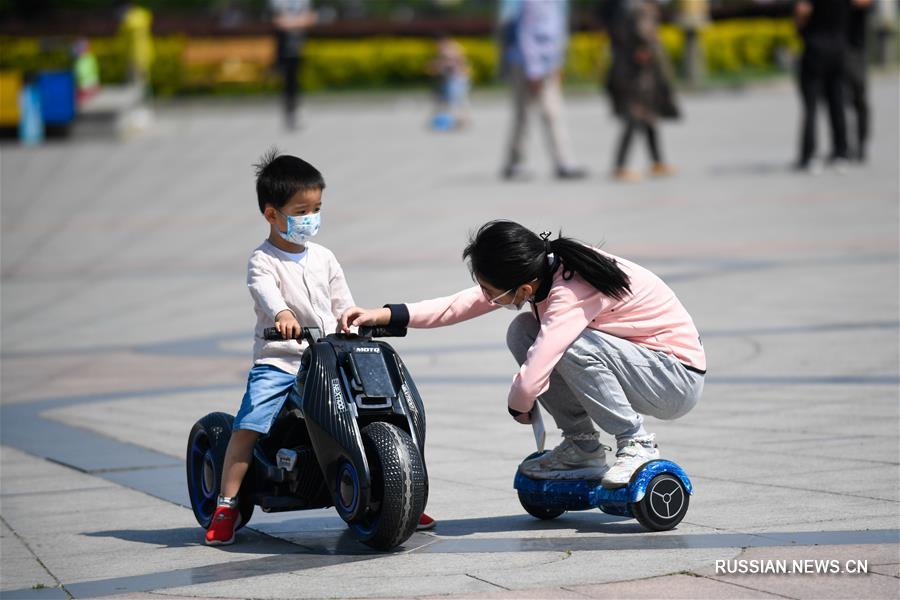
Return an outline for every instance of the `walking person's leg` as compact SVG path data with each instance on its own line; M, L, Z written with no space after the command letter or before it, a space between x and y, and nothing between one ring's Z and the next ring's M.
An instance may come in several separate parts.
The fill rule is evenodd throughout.
M615 162L613 174L615 178L625 181L637 181L640 177L638 173L629 169L626 167L632 139L638 126L636 121L632 118L624 118L622 128L617 146Z
M647 121L644 125L648 148L652 163L651 171L654 176L669 176L675 174L675 170L663 159L657 125L651 121Z
M799 85L802 104L801 135L800 150L796 167L800 169L808 169L816 151L816 112L818 97L821 91L821 70L820 57L810 49L806 49L801 59L799 78Z
M296 114L298 91L298 66L299 60L295 57L287 57L282 59L283 91L283 102L285 125L290 130L296 128L297 123L296 118Z
M303 82L301 76L304 63L304 44L301 42L298 48L296 65L294 69L295 83L295 111L298 117L298 123L302 121L302 116L304 96Z
M868 140L870 128L870 108L867 90L867 80L865 70L865 60L863 57L862 62L861 72L858 80L854 88L853 103L856 115L857 144L856 151L856 159L863 163L866 159L866 148Z
M568 130L564 118L564 101L562 93L561 78L560 73L552 73L543 79L538 94L538 100L540 108L546 142L552 159L555 165L557 176L563 178L575 178L584 176L584 171L576 166Z
M531 101L531 97L524 71L521 67L516 66L511 69L510 76L510 83L512 95L513 109L511 128L508 141L505 161L502 173L503 177L509 179L523 174L522 170L525 158L524 146L527 129L528 108Z
M850 51L845 72L848 93L850 94L850 101L855 117L855 139L854 158L862 162L866 157L866 148L869 132L870 109L867 94L866 68L865 57L863 51L854 49Z
M843 56L839 55L829 58L825 75L824 86L828 107L832 149L830 155L832 159L846 159L848 156L845 105L844 107L844 89L845 85Z

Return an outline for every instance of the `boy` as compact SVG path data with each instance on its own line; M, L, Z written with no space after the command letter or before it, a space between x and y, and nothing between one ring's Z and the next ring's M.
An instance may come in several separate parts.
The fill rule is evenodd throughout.
M324 180L320 172L307 162L295 156L281 155L273 149L256 165L258 206L270 229L268 237L249 257L247 283L254 301L257 320L254 338L254 364L249 373L246 392L234 421L232 434L226 452L218 505L206 534L206 543L210 545L226 545L234 542L235 530L240 524L237 496L249 466L253 448L261 435L267 434L294 383L306 343L295 339L300 335L301 324L320 326L324 332L337 331L337 318L354 303L341 267L332 253L322 246L308 241L319 232ZM285 341L266 341L262 332L273 323ZM432 520L424 515L421 525L434 525Z

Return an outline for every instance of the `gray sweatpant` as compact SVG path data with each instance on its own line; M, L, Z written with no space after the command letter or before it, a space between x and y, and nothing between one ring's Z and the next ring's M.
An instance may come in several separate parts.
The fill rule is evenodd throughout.
M643 433L643 414L670 421L683 416L695 406L703 390L704 378L701 374L690 371L674 357L596 330L587 328L567 349L551 374L549 388L538 400L554 419L566 438L585 439L598 437L592 421L604 431L621 440ZM518 363L522 364L541 327L533 314L519 314L510 324L507 335L507 345Z

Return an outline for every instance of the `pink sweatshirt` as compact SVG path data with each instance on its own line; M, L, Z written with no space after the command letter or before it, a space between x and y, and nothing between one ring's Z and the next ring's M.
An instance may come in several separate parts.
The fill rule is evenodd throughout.
M528 352L526 360L514 378L508 397L509 408L524 412L530 411L537 397L548 389L550 375L568 347L589 327L675 357L686 366L702 371L706 370L705 354L696 328L690 316L673 292L659 277L639 265L598 250L602 254L614 259L630 278L631 294L621 301L604 295L576 274L568 281L563 278L563 267L556 270L548 297L535 305L541 324L537 338ZM427 328L449 325L470 319L495 310L478 285L450 296L408 304L410 328Z

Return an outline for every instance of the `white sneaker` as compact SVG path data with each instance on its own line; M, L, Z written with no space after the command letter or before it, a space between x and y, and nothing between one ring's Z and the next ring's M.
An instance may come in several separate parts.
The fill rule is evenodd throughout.
M616 488L626 486L634 473L639 467L647 462L661 458L656 442L654 433L649 435L636 438L630 438L621 445L617 451L615 464L610 468L602 480L602 486L609 488Z
M519 470L526 476L536 479L601 479L609 469L606 459L605 452L607 448L601 444L595 452L585 452L569 439L564 439L562 443L549 452L541 456L525 461L519 466Z

